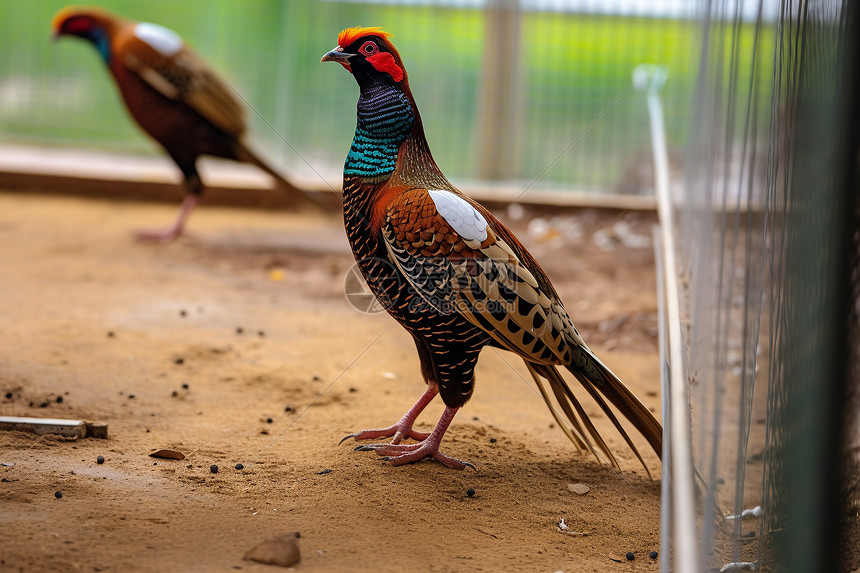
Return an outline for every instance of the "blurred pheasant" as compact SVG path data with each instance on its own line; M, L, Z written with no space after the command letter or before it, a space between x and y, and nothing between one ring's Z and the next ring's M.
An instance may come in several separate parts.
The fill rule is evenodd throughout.
M248 149L242 138L246 130L245 111L231 87L223 80L171 30L155 24L129 21L97 8L66 7L56 14L52 24L54 39L66 35L79 37L91 41L105 62L120 92L129 113L145 132L163 146L182 172L187 192L175 222L163 229L138 233L140 240L169 241L180 235L203 190L203 184L196 168L196 159L203 154L253 164L270 174L288 195L293 205L307 205L312 201Z
M618 467L618 462L556 367L568 368L616 427L644 467L643 459L606 400L610 403L642 433L659 457L662 443L662 426L645 406L587 347L542 269L510 231L480 205L463 194L446 179L432 157L401 58L381 28L347 28L340 33L337 47L323 56L322 61L335 61L351 72L360 87L355 135L345 162L343 187L344 217L348 239L367 284L384 307L414 338L427 389L415 405L395 424L387 428L363 431L347 436L358 441L391 437L391 442L360 446L357 450L374 450L396 466L430 457L457 470L472 465L439 452L440 441L459 408L469 400L473 391L475 366L482 347L490 346L514 352L523 359L557 421L576 446ZM430 434L413 430L416 417L440 393L446 410ZM556 399L560 413L552 404L545 382ZM419 441L411 444L401 443L406 437Z

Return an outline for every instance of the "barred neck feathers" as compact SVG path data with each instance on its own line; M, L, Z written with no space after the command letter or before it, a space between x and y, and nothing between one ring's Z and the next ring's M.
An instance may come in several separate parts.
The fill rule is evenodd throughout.
M357 108L357 125L353 141L344 166L344 176L357 176L370 179L383 179L391 175L395 169L399 148L409 135L415 123L415 116L408 98L401 90L391 84L377 83L362 89Z

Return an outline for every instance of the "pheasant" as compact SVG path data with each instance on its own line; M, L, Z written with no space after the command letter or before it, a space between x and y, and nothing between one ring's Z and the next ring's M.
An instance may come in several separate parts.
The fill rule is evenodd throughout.
M432 458L455 470L475 466L439 452L440 443L455 414L472 396L479 353L486 345L519 354L561 428L580 450L588 451L619 469L617 460L557 368L568 369L620 433L644 467L644 460L607 401L639 430L660 457L663 427L639 399L600 361L584 342L543 270L516 237L485 208L455 188L443 174L432 157L402 59L382 28L347 28L339 34L337 47L323 56L321 62L337 62L350 71L360 88L355 134L344 165L343 206L346 232L358 266L372 292L389 314L413 336L427 388L414 406L396 423L386 428L360 431L343 438L361 441L392 437L390 442L356 446L355 450L373 450L395 466ZM430 434L414 430L415 419L439 393L446 409ZM553 408L547 384L562 412ZM409 437L417 443L401 443Z
M204 186L196 167L197 158L203 154L253 164L270 174L288 195L291 204L305 206L313 202L251 151L242 139L246 129L245 111L231 87L223 80L171 30L155 24L127 20L100 9L68 7L57 12L52 23L53 37L76 36L92 42L110 71L129 113L145 132L162 146L178 166L184 177L186 194L175 221L164 229L140 232L137 238L153 241L170 241L182 233L189 215L197 204Z

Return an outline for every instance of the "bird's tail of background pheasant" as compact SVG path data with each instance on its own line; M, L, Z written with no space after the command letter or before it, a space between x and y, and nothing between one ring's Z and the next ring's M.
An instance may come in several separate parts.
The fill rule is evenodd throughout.
M620 379L610 370L587 348L579 347L573 364L567 367L614 425L649 474L648 469L638 450L607 402L611 403L643 435L660 458L662 453L662 426L656 418ZM526 361L526 365L557 422L572 442L582 451L589 451L599 459L604 459L618 469L618 462L603 438L593 424L579 400L554 365L537 364ZM547 382L561 412L555 408L543 380Z
M297 187L280 173L263 160L244 143L238 140L234 150L238 160L253 164L272 176L275 180L277 188L286 194L290 206L305 208L312 207L318 209L325 209L321 203L311 196Z

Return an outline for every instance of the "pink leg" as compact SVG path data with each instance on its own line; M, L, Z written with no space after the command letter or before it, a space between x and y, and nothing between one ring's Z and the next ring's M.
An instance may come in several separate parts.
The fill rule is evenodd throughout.
M171 241L182 234L187 219L192 211L198 203L198 195L193 193L188 193L184 198L180 208L178 216L172 224L164 229L139 231L136 235L138 240L149 242L167 242Z
M434 384L429 384L427 389L411 409L395 424L387 428L367 430L348 435L341 440L340 444L353 437L356 441L389 437L393 436L391 444L398 444L406 437L421 441L425 439L431 434L415 431L412 427L417 417L434 398L438 393L438 387ZM373 449L371 446L359 446L357 450Z
M459 409L446 407L445 411L434 429L426 439L416 444L381 444L373 447L376 453L395 466L418 461L430 457L448 467L461 470L467 467L475 469L472 464L450 457L439 452L439 447L442 437Z

